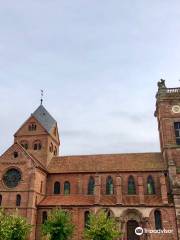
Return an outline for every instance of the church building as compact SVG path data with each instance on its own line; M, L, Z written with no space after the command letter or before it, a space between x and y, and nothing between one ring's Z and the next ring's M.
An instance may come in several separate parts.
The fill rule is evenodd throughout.
M59 134L58 125L56 121L45 108L42 104L36 109L14 134L14 143L0 157L0 206L10 213L14 212L18 208L19 214L27 218L29 222L33 227L29 240L41 240L41 225L46 219L51 209L57 207L68 210L72 213L72 220L76 227L74 233L73 240L82 240L89 213L93 212L97 213L101 209L107 211L109 217L114 216L119 225L123 240L176 240L180 239L180 88L167 88L163 79L158 82L158 90L156 96L156 103L155 116L157 119L160 143L160 152L107 154L89 155L63 156L58 152L61 146L61 140ZM154 233L146 232L140 236L135 234L135 228L139 226L144 229L157 230L171 230L168 232ZM146 129L147 132L152 129Z

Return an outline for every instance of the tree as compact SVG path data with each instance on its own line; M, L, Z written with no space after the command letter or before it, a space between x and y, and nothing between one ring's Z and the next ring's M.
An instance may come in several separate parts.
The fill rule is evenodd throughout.
M17 212L14 214L9 215L7 214L2 210L0 212L0 239L7 240L25 240L27 237L31 229L31 225L26 222L28 221L24 218L20 216L18 216L18 212Z
M74 224L73 226L72 221L71 214L67 211L66 211L59 209L56 209L52 210L47 219L42 226L42 231L43 235L48 237L49 240L67 240L72 236L74 229Z
M118 229L118 225L114 217L108 217L107 213L103 211L101 211L97 214L92 214L92 212L89 216L88 224L86 224L86 229L85 227L84 235L85 239L90 240L110 240L117 239L121 234Z

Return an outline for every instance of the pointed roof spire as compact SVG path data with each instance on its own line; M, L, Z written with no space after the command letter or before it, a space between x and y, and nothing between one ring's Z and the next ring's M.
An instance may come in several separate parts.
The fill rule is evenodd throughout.
M58 123L56 121L44 107L42 104L33 112L35 113L32 113L32 116L36 118L47 131L48 132L50 133L51 129Z

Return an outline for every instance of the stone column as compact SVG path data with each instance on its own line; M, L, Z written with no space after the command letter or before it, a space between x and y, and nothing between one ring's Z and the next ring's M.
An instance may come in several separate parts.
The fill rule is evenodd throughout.
M98 175L96 175L95 178L95 204L99 204L100 203L101 193L101 177Z
M143 177L142 176L138 176L137 182L138 184L139 200L140 204L144 204L144 188Z
M168 203L167 190L166 182L164 174L160 176L161 191L162 202L165 204L167 204Z
M120 176L116 176L116 183L115 181L116 187L116 203L118 204L122 204L122 199L123 201L122 196L122 178Z

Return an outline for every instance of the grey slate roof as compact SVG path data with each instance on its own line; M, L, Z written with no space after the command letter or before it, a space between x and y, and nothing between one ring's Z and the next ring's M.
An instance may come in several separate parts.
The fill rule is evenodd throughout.
M56 122L56 121L44 107L45 106L41 105L34 111L36 112L32 113L32 116L36 118L39 123L46 129L49 134L50 132L50 130L55 126Z

